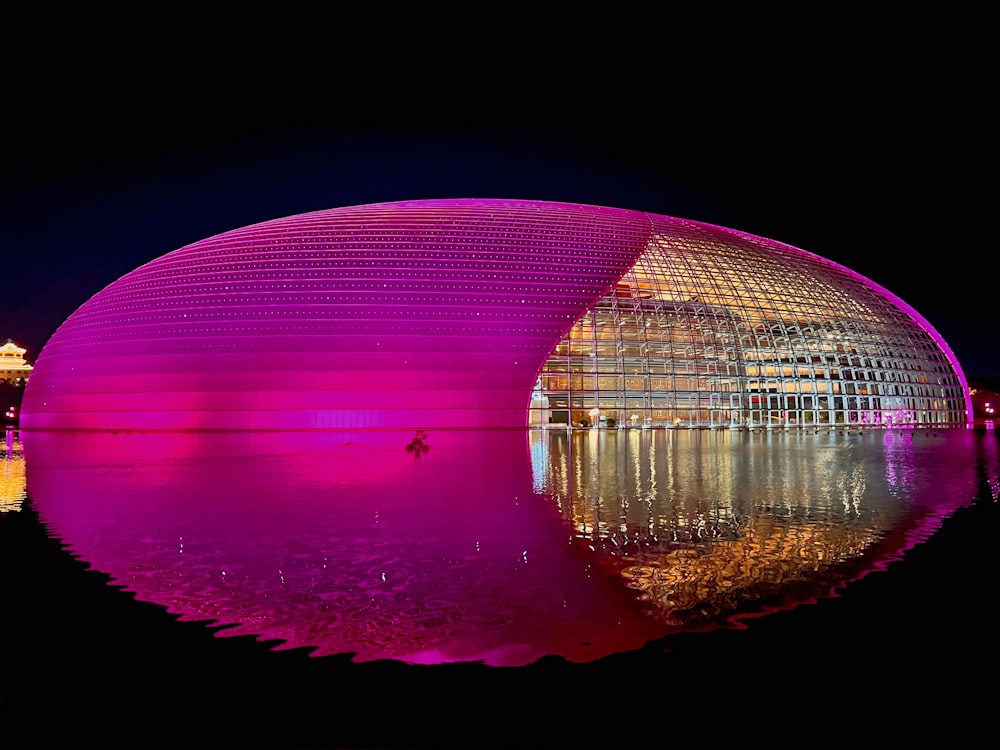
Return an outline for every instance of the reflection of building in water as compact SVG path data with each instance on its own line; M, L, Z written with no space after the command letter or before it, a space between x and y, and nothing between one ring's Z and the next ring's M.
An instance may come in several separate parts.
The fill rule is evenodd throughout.
M6 343L0 346L0 381L22 386L28 379L34 367L27 363L24 357L27 350L17 345L9 338Z
M725 431L633 431L622 433L548 431L532 440L532 454L548 461L534 460L535 486L556 502L575 542L597 553L603 567L620 576L659 621L672 627L715 622L788 597L820 597L884 557L906 545L899 539L920 521L908 499L875 463L856 460L855 445L842 435L823 437L799 432L762 435ZM898 467L909 441L894 448L885 461ZM879 440L877 453L883 451L887 441ZM920 460L910 449L909 460ZM544 440L544 451L535 444Z
M20 442L14 429L8 428L5 432L5 442L2 471L0 471L0 512L20 511L26 496L26 475L24 458Z
M860 559L881 536L876 530L844 524L811 522L805 518L796 519L767 516L748 517L734 533L711 539L705 538L685 544L667 545L662 548L642 547L620 561L620 573L629 587L640 592L640 599L653 607L656 614L672 625L683 625L746 611L747 605L786 595L797 584L809 585L829 579L834 583L837 564Z

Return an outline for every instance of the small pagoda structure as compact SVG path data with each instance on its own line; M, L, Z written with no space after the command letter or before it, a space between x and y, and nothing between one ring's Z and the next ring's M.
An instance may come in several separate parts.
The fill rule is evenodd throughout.
M6 343L0 346L0 382L7 383L17 386L23 386L34 367L27 363L24 357L27 350L14 343L12 339L8 339Z

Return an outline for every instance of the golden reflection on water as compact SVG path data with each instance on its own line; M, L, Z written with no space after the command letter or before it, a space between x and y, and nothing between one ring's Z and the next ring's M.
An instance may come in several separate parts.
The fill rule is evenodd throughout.
M926 537L925 524L939 522L939 512L920 505L920 448L914 449L914 433L824 434L778 433L761 436L727 431L586 431L535 433L532 451L536 490L549 493L573 533L574 541L599 554L604 566L618 575L645 605L649 614L665 625L690 627L785 601L807 585L818 595L851 579L846 567L862 565L876 554L876 544L891 536L903 534L896 550L909 546L903 537L912 529ZM963 480L972 496L968 473ZM881 452L885 461L872 461Z
M24 457L17 431L9 426L5 431L5 439L2 471L0 471L0 512L16 512L22 510L23 504L26 497L26 473Z

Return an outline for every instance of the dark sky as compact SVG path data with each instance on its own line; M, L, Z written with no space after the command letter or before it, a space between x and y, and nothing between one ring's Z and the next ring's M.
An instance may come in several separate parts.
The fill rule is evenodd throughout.
M596 79L571 86L481 87L478 97L451 85L387 83L375 106L371 93L305 86L281 89L257 79L236 84L205 75L196 87L178 88L164 75L132 90L124 84L94 86L93 70L53 87L23 86L7 93L19 115L9 120L2 188L3 264L7 280L0 308L0 341L11 337L35 358L57 326L92 295L128 271L188 243L251 223L312 210L382 201L454 197L502 197L567 201L636 209L719 224L790 244L841 263L889 289L917 309L949 342L969 376L1000 374L996 327L997 247L989 230L996 212L989 98L959 80L931 56L878 71L852 72L838 63L806 76L788 60L767 72L731 70L723 82L632 83L626 89Z

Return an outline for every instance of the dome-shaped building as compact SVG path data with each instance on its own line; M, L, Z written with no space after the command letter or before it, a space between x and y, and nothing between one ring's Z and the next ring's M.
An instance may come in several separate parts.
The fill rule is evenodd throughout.
M967 382L951 350L926 319L886 289L835 263L788 245L718 226L632 210L528 200L456 199L383 203L319 211L258 223L199 241L148 262L95 294L64 322L40 352L23 396L21 429L148 430L450 429L572 425L726 427L899 426L968 427L972 417Z

